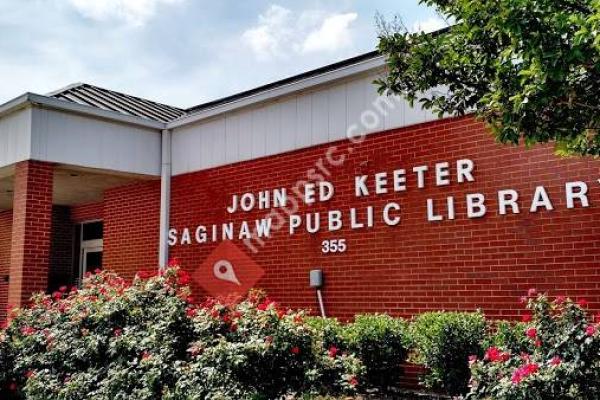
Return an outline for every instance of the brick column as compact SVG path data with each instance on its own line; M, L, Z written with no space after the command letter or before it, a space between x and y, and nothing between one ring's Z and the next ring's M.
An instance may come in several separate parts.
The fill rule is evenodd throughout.
M15 165L13 204L13 215L12 238L10 261L10 275L8 299L9 304L19 306L27 302L33 292L47 291L51 236L53 179L53 165L37 161L23 161Z

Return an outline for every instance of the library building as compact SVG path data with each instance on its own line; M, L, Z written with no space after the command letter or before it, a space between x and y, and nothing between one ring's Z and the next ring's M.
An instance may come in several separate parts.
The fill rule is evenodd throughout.
M0 105L0 320L5 317L7 307L26 304L32 293L77 285L89 271L110 270L130 279L139 271L155 271L175 262L190 274L194 297L226 296L260 287L279 303L345 319L358 313L381 312L407 317L428 310L483 310L489 318L517 318L523 308L518 299L531 288L554 295L585 297L594 311L600 309L600 163L590 158L559 158L550 144L527 147L498 144L487 127L471 115L443 118L410 105L400 97L378 95L373 81L385 73L385 58L373 52L187 109L175 107L81 82L45 95L28 93Z

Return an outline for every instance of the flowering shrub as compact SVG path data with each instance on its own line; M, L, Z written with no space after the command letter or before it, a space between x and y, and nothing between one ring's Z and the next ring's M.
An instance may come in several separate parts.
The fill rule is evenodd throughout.
M35 295L31 306L12 313L7 328L0 333L0 398L25 398L33 400L70 399L161 399L175 400L272 398L294 391L331 392L352 391L359 381L362 366L352 355L333 353L319 342L311 329L303 321L303 314L283 309L262 296L254 294L246 299L230 302L211 301L197 306L189 295L189 276L176 266L159 275L152 273L138 274L131 284L107 271L86 278L80 291L64 288L51 295Z
M410 343L408 335L408 325L405 320L398 318L393 318L387 315L379 315L357 315L353 323L346 326L345 335L350 351L356 354L363 363L366 369L365 380L367 385L378 388L385 389L390 386L397 385L402 375L402 365L406 360Z
M411 333L414 345L414 352L411 358L413 362L424 365L430 370L424 377L424 382L427 387L443 390L452 395L464 393L468 390L468 383L470 375L469 366L469 356L481 354L486 331L486 322L483 315L478 312L471 313L461 312L428 312L420 315L415 318L411 326Z
M354 391L363 368L355 357L324 346L311 327L304 323L304 313L284 309L260 293L255 292L242 301L227 302L211 301L203 307L192 310L196 341L190 347L191 361L179 366L179 376L172 399L235 398L251 398L257 394L263 398L276 398L286 393L336 393Z
M36 294L30 307L13 312L11 320L4 334L4 345L10 349L14 362L11 370L5 371L10 380L7 384L14 394L31 399L64 399L79 398L116 399L155 399L175 380L174 371L175 362L184 357L186 348L193 335L193 325L185 313L188 289L179 285L178 280L187 278L181 270L173 269L166 272L164 276L148 279L137 277L131 285L113 273L105 272L90 276L85 280L82 289L69 291L65 287L51 295Z
M600 339L597 331L599 326L585 311L585 301L576 302L560 297L550 300L544 295L538 295L532 290L527 302L527 307L530 312L526 317L527 324L521 336L528 342L529 351L517 352L510 348L493 346L487 349L483 358L472 362L472 389L466 398L473 399L487 399L492 398L500 400L535 399L597 399L600 392Z
M331 348L333 347L341 351L345 351L348 350L348 341L346 335L346 325L342 324L335 318L328 318L307 316L305 319L306 323L313 329L316 335L318 335L319 339L323 344L325 348Z

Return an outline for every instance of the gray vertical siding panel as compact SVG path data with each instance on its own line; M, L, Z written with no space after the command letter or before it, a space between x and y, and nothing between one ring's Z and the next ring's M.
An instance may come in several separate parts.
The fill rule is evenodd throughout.
M22 161L30 158L31 138L32 110L28 108L11 113L5 116L0 119L0 167L10 165L16 162Z
M173 171L175 175L227 164L304 148L346 138L348 127L354 125L358 126L354 134L369 133L411 125L432 120L435 116L418 108L410 108L405 101L394 102L395 107L390 109L381 101L386 110L382 115L375 109L374 104L378 96L373 80L378 76L372 73L326 85L261 104L225 113L217 117L201 121L175 129L173 135ZM366 129L360 119L368 109L371 119L366 118L365 122L373 122L372 115L377 114L376 125ZM195 151L189 152L190 147L195 147ZM204 156L197 156L200 151Z
M148 128L140 128L129 125L97 119L56 111L36 108L32 110L31 145L31 158L36 160L147 175L160 175L160 131Z

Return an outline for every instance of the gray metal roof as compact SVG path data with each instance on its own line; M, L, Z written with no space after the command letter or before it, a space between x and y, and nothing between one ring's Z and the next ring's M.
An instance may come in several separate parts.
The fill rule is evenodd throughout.
M49 96L74 103L90 106L106 110L113 111L126 115L134 116L165 123L176 119L186 114L185 110L114 91L83 83L78 83L48 94Z

